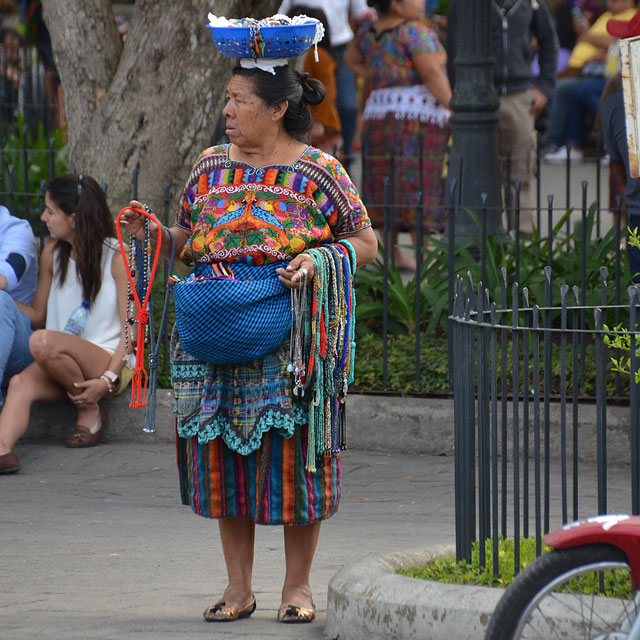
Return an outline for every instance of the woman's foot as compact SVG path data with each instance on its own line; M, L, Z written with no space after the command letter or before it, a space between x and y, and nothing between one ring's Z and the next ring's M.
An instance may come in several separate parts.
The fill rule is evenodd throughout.
M283 589L282 596L282 603L278 610L277 617L278 621L284 623L307 623L312 621L315 617L315 608L310 587L293 589Z
M253 593L250 597L244 604L240 604L233 592L227 589L223 598L219 601L206 608L203 613L204 619L208 622L225 622L232 621L251 616L256 608L256 599Z

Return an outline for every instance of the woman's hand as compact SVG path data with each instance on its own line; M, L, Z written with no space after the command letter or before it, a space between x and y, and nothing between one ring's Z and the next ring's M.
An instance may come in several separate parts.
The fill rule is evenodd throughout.
M76 406L81 408L89 404L96 403L108 392L108 386L105 380L101 378L91 379L76 383L74 383L74 387L78 389L78 393L74 394L67 392L68 397Z
M147 217L133 210L133 208L144 209L144 205L137 201L132 200L127 208L123 212L120 218L120 223L124 229L128 231L137 239L142 242L145 240L145 224ZM156 238L158 230L158 225L154 222L150 220L150 234L152 239Z
M277 272L280 280L286 288L292 289L296 289L300 288L303 277L306 272L306 279L307 283L311 281L315 273L315 264L313 259L308 255L303 253L297 256L290 261L286 268L278 268Z

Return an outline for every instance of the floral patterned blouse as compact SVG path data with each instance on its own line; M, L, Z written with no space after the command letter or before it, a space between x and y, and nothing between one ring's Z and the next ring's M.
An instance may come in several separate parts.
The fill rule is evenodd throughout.
M176 217L176 224L189 232L190 236L181 254L182 260L188 264L228 261L258 265L276 261L289 260L305 250L370 226L368 215L355 187L342 166L334 157L309 146L291 166L275 165L257 169L245 163L229 159L229 145L218 145L205 150L194 165L185 188Z
M423 83L413 63L413 56L420 53L436 53L443 68L446 63L446 53L435 32L422 22L411 20L407 20L396 27L377 33L372 22L364 22L358 30L355 41L358 50L370 70L370 84L372 90L401 86L419 85Z

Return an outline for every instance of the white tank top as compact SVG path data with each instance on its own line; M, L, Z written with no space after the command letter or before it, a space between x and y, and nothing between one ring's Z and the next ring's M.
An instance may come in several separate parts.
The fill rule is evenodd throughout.
M107 238L104 243L101 264L102 282L100 290L90 307L88 322L80 337L89 341L111 352L115 351L121 336L121 322L118 305L116 283L111 272L112 261L118 249L118 242L113 238ZM82 304L82 287L77 274L75 260L70 258L64 284L60 286L58 278L54 276L47 303L46 329L62 332L70 314ZM54 275L57 269L57 253L56 251Z

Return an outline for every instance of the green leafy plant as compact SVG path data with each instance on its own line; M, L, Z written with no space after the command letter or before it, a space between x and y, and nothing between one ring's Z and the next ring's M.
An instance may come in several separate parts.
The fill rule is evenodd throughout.
M48 139L45 135L44 124L41 122L35 135L28 131L23 135L24 123L22 116L18 116L18 131L5 139L0 155L0 187L6 198L11 191L11 171L13 171L13 190L16 213L32 221L40 214L40 203L41 183L49 179L51 169L55 177L68 171L68 154L65 128L51 131ZM53 166L50 167L50 155L49 148L50 140L53 140ZM25 153L27 166L25 172Z
M546 280L544 268L549 262L552 269L555 297L561 284L578 285L582 278L583 237L587 239L584 249L586 280L586 300L579 301L584 305L602 305L600 271L603 266L612 274L616 266L616 236L614 228L609 229L602 237L593 239L597 210L595 202L588 210L584 220L574 224L570 234L564 232L571 209L563 215L552 230L553 244L549 247L550 237L541 237L535 228L530 238L520 238L519 257L519 290L527 287L531 304L544 305ZM420 316L417 320L420 330L429 334L448 333L449 247L446 239L431 236L423 253L423 260L419 278L420 296ZM455 273L466 278L470 276L476 288L481 280L492 300L502 305L504 280L503 268L508 277L514 277L516 272L516 249L514 240L506 241L497 237L488 237L485 269L483 274L478 239L471 244L455 246ZM358 272L356 284L358 299L357 315L359 336L368 332L381 333L384 307L384 266L379 259L375 264ZM389 323L387 332L397 335L414 333L416 325L416 277L404 283L399 271L389 265L387 282ZM511 308L512 287L510 282L506 282L506 307ZM468 215L476 222L479 239L481 226L477 215L469 210ZM626 251L620 254L622 273L626 268ZM553 312L554 321L559 317L559 312ZM607 293L613 299L614 291Z

